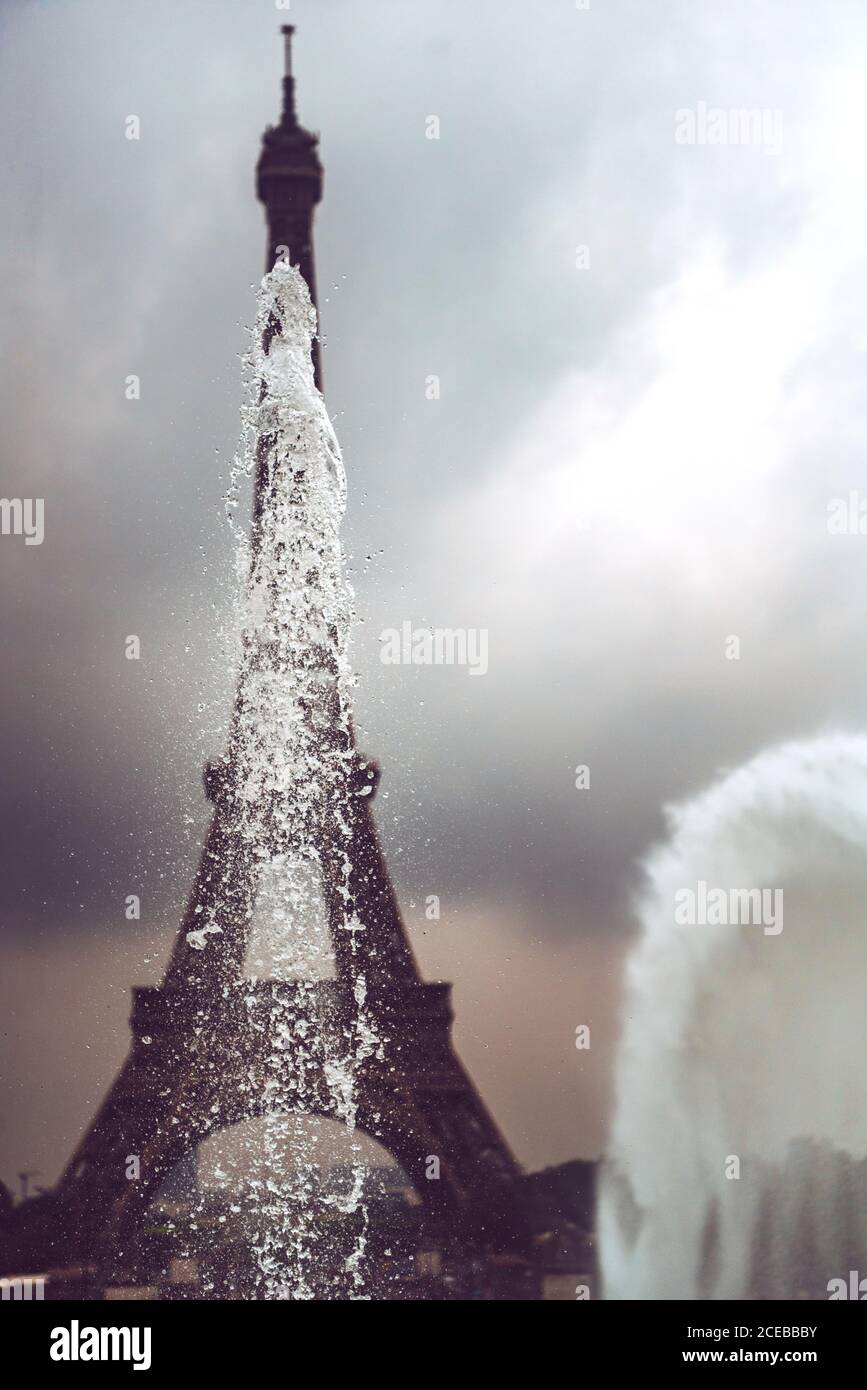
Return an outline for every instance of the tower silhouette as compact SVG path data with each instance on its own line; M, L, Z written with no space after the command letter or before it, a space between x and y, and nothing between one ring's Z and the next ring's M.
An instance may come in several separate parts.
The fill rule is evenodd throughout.
M319 825L316 850L333 945L335 978L310 982L244 979L244 965L262 862L237 822L237 771L233 750L205 770L205 788L214 810L187 906L162 985L133 990L130 1054L55 1189L55 1202L64 1258L115 1260L128 1249L153 1197L176 1165L211 1133L244 1120L275 1113L275 1072L281 1114L293 1095L304 1096L304 1109L329 1118L336 1110L324 1076L330 1041L353 1011L351 959L363 955L367 1010L381 1044L362 1060L355 1078L358 1127L388 1149L412 1181L435 1222L453 1238L501 1249L521 1244L519 1209L520 1170L452 1046L450 985L421 980L374 823L371 805L379 770L355 749L351 723L348 732L349 798L342 860L328 824ZM265 208L268 231L266 270L279 258L297 265L314 296L313 215L323 188L316 138L297 124L290 54L292 27L285 26L286 58L281 121L266 131L257 170L257 192ZM303 1048L274 1051L271 1025L277 1013L288 1036L310 1011L311 1002L321 1029ZM254 558L272 494L264 460L255 477L251 545ZM359 937L339 930L347 915L347 895L352 912L365 929ZM206 953L190 945L203 920L211 925ZM246 717L240 688L232 726ZM315 378L321 384L321 365L314 345Z

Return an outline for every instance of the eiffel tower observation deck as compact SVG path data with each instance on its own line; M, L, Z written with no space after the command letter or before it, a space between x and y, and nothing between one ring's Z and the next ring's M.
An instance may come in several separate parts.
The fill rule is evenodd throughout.
M133 990L130 1053L23 1247L56 1265L91 1265L102 1279L124 1277L151 1203L175 1170L212 1134L244 1121L300 1111L349 1124L382 1145L396 1159L443 1239L507 1263L521 1264L525 1243L520 1214L521 1171L453 1048L450 985L421 980L374 822L373 805L379 769L356 747L339 634L346 608L340 578L339 530L327 508L340 497L342 462L320 392L322 377L315 323L313 216L323 190L317 139L297 123L290 26L286 26L282 118L265 132L255 182L267 221L266 273L254 343L253 439L248 452L254 499L248 546L250 585L264 605L265 619L247 633L227 749L204 773L212 815L191 892L161 986ZM247 979L245 961L262 877L293 857L319 874L333 971L332 978ZM281 1238L268 1249L270 1288L280 1284ZM292 534L293 517L311 533ZM298 1238L284 1223L283 1244Z

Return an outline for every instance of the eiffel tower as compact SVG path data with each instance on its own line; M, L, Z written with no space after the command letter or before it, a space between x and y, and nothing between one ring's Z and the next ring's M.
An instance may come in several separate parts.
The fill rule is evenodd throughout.
M325 834L319 848L335 969L334 978L315 982L244 979L244 964L261 867L238 829L230 793L234 772L230 757L207 767L204 786L214 809L197 873L164 980L159 987L134 988L129 1056L54 1191L55 1229L62 1232L60 1259L110 1261L130 1247L153 1198L177 1164L215 1131L269 1113L265 1079L273 1075L274 1057L267 1034L276 1008L290 1024L309 1008L312 987L317 994L317 1015L338 1026L350 1009L349 950L363 950L369 1012L384 1045L363 1062L356 1079L358 1127L385 1147L405 1171L438 1229L502 1255L523 1250L519 1168L452 1046L450 985L421 980L371 813L378 769L355 750L352 729L348 879L339 884ZM284 26L286 61L281 122L266 131L257 170L257 193L265 208L268 231L266 272L280 256L297 266L315 296L312 223L323 185L316 137L297 124L290 49L293 26ZM304 1061L306 1106L322 1116L333 1115L333 1100L322 1077L324 1056L314 1042ZM253 551L269 496L265 479L256 477L251 540ZM335 927L345 918L347 885L353 911L365 926L361 946ZM281 1052L282 1096L292 1093L298 1059L291 1050ZM216 928L205 953L192 949L188 938L207 919ZM129 1156L138 1156L139 1175L132 1181L128 1174ZM318 344L314 343L315 378L321 384ZM430 1158L436 1157L439 1176L431 1180Z

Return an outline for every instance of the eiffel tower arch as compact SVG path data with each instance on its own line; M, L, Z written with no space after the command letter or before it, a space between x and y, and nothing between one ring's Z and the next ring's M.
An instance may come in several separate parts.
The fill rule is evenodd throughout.
M324 823L312 851L321 875L335 963L333 980L245 980L244 964L262 865L249 838L239 833L232 792L237 771L231 754L206 768L205 788L214 809L193 886L163 983L133 990L130 1054L57 1185L53 1199L54 1256L60 1260L117 1261L131 1245L154 1196L177 1163L214 1132L253 1118L301 1112L339 1119L333 1090L326 1082L328 1068L353 1017L353 960L363 953L367 1016L379 1045L361 1051L354 1079L356 1126L387 1149L412 1181L432 1217L455 1236L499 1251L523 1249L520 1169L453 1047L450 986L420 978L371 812L379 769L356 750L350 722L345 855ZM281 257L297 265L312 294L315 289L312 224L323 181L316 139L297 124L290 56L291 28L287 26L282 120L266 132L257 171L257 192L265 207L268 228L267 271ZM264 465L255 479L251 548L254 553L271 498ZM348 899L364 930L361 945L344 930ZM192 948L190 942L204 920L211 924L207 953ZM322 384L317 343L313 356L316 384Z
M316 982L317 1037L301 1062L291 1050L275 1054L269 1034L275 1015L287 1024L311 1015L310 986L272 980L255 982L241 981L215 1004L205 996L162 987L134 991L132 1052L57 1189L68 1230L74 1229L76 1256L112 1259L122 1256L163 1182L186 1154L215 1132L253 1118L298 1112L336 1119L333 1100L323 1082L329 1023L337 1029L348 1012L339 982ZM519 1171L451 1045L449 985L417 983L392 993L386 1024L389 1041L378 1058L357 1076L358 1128L390 1151L424 1200L433 1218L454 1236L498 1248L511 1245L519 1236L519 1224L511 1210ZM138 1159L139 1176L132 1182L126 1176L131 1156ZM431 1158L440 1164L436 1181L428 1178ZM291 1097L301 1091L305 1100L296 1110Z

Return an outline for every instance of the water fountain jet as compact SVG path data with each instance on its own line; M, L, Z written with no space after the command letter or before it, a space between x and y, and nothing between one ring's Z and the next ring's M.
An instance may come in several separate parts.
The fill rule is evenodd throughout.
M598 1221L605 1297L619 1299L828 1298L830 1281L867 1266L867 1116L863 1101L863 1064L867 1054L863 986L867 919L867 737L836 735L770 748L687 803L668 810L670 839L648 857L638 911L642 933L629 967L624 1029L616 1075L616 1106L600 1192ZM691 923L676 914L677 895L700 880L739 889L772 886L785 896L785 929L773 936L743 922Z

